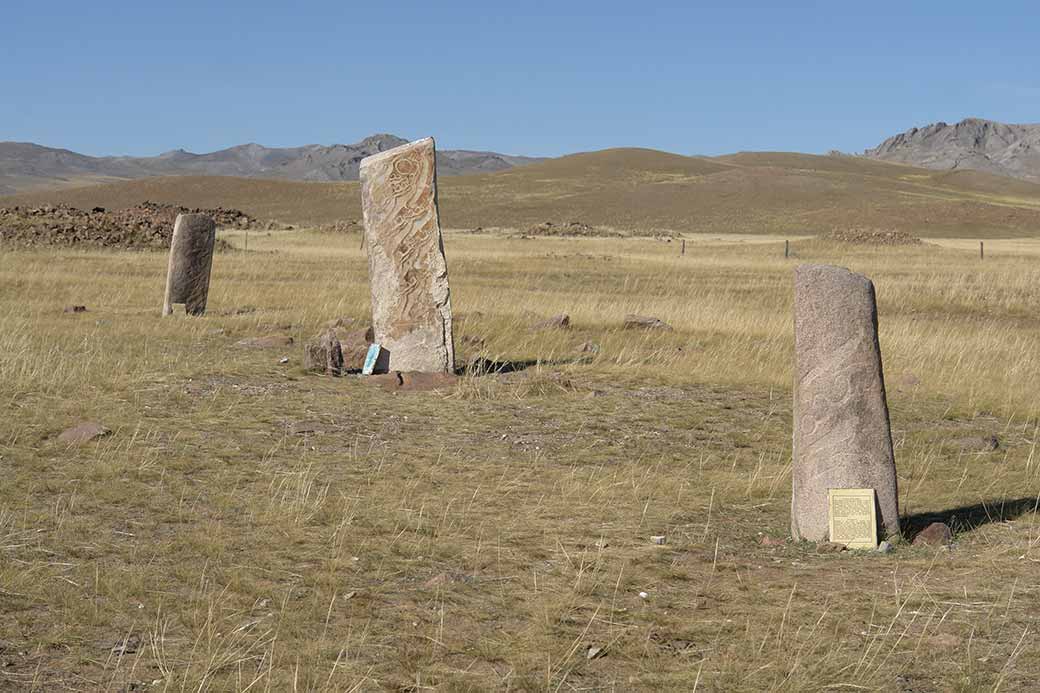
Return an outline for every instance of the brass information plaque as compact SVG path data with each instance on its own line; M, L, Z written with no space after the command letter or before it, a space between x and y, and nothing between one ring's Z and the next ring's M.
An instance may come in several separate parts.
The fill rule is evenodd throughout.
M829 525L831 542L843 544L852 549L875 549L878 545L875 494L874 489L829 489Z

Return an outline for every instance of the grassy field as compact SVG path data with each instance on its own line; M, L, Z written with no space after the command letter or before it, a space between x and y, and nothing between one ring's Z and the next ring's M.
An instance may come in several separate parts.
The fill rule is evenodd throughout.
M987 240L984 262L973 240L894 248L846 247L799 239L785 261L782 237L690 236L684 258L677 243L648 239L534 240L453 233L446 238L460 366L479 357L513 365L513 373L466 376L450 391L390 394L352 377L329 379L303 373L301 344L332 317L368 318L366 265L356 236L291 232L249 236L248 250L217 255L207 316L159 319L167 257L163 253L2 252L0 261L0 690L313 691L760 691L1027 691L1039 678L1040 526L1035 512L1040 491L1040 242ZM907 539L934 518L950 522L957 533L952 548L899 546L891 553L818 554L814 546L786 542L790 494L792 325L792 268L805 261L842 264L873 277L878 290L881 336ZM63 428L96 420L114 431L96 442L70 448L55 439ZM627 312L657 316L676 328L670 333L619 330ZM267 334L291 334L298 342L285 349L243 350L237 340ZM531 331L530 324L560 311L571 315L571 331ZM997 435L999 449L979 453L979 439ZM87 313L63 314L69 304L87 305ZM241 249L243 234L224 236Z

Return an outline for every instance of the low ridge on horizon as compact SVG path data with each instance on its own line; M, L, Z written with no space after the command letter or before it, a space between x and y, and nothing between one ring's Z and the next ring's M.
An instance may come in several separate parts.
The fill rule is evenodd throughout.
M974 171L935 171L858 156L833 156L776 152L735 154L721 157L688 157L655 150L628 148L574 154L485 174L444 177L438 184L442 225L455 230L494 229L522 230L547 222L564 224L574 222L631 233L775 233L813 235L851 226L902 231L945 237L1033 236L1040 227L1040 184ZM21 194L0 198L0 206L67 204L80 209L121 209L149 201L198 208L232 207L257 217L308 227L343 222L361 222L360 193L357 181L304 182L270 178L195 176L164 176Z
M0 142L0 195L21 192L170 175L212 175L324 182L358 180L359 163L364 157L404 144L407 140L392 134L376 133L352 144L310 145L279 148L247 143L211 152L198 154L181 149L170 150L154 156L89 156L66 149L50 147L30 142ZM440 150L438 154L438 174L447 176L498 171L544 160L539 157L516 156L486 151L462 150Z

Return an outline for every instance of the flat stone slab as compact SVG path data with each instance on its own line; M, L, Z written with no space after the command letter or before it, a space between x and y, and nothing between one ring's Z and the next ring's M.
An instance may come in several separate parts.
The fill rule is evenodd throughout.
M56 439L60 442L69 445L80 445L108 435L112 432L100 423L94 422L84 422L74 427L67 429L60 434Z
M655 317L630 314L625 316L623 324L624 329L658 330L669 331L674 330L670 325Z
M447 269L437 207L435 146L432 138L426 138L365 158L360 165L360 174L366 245L368 252L374 338L389 354L388 368L396 370L450 373L455 368L451 308Z

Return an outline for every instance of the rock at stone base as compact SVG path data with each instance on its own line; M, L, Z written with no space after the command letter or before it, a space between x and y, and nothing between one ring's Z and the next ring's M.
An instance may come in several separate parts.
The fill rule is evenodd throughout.
M846 545L839 543L826 541L824 542L819 542L816 548L816 552L820 554L838 553L846 551L847 549Z
M532 325L531 330L536 331L554 329L570 329L570 319L568 314L559 314L538 322Z
M672 327L666 323L655 317L642 316L636 315L625 316L623 325L624 329L661 330L668 331L673 331Z
M304 352L304 366L307 371L319 373L330 376L339 376L343 369L344 359L339 339L333 329L327 329L320 335L306 344Z
M85 422L64 431L58 436L57 440L68 445L78 445L86 443L98 438L108 435L111 431L99 423L93 422Z
M893 545L888 541L881 541L878 546L876 550L879 553L887 554L893 551Z
M343 371L358 371L362 369L367 352L374 339L374 332L371 326L367 327L349 330L337 329L336 334L340 342L343 356Z
M63 311L65 313L80 313L87 312L86 306L80 305L71 305L65 307Z
M294 342L292 336L282 335L272 335L260 337L248 338L236 342L235 346L242 348L251 348L255 349L272 348L291 346Z
M388 373L363 377L362 382L367 384L376 385L388 392L407 391L427 391L447 388L455 385L458 381L458 376L446 373L432 373L412 371L403 372L396 371Z
M933 522L923 530L917 534L912 542L914 546L930 546L947 545L951 544L953 539L952 532L949 526L944 523L938 522Z

